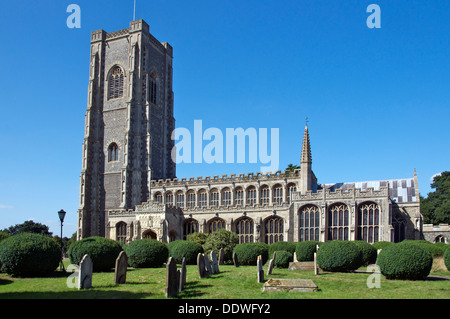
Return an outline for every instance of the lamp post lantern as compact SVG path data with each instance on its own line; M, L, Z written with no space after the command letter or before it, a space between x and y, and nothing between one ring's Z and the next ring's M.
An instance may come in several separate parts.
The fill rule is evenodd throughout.
M65 211L61 209L62 210L58 211L58 215L61 222L61 230L60 245L61 253L60 270L66 271L65 270L63 262L63 258L64 254L63 249L63 223L66 213Z

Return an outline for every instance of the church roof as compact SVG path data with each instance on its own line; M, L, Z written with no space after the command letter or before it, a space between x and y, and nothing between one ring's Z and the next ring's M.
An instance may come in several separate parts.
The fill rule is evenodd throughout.
M357 188L362 190L366 190L368 188L373 188L374 190L378 190L382 187L389 186L389 196L392 201L400 203L403 202L413 202L417 200L416 195L415 189L414 178L410 178L406 179L385 180L379 181L371 181L355 182L345 183L325 184L319 185L319 189L330 189L330 191L334 191L340 188L344 191L346 191L352 188Z

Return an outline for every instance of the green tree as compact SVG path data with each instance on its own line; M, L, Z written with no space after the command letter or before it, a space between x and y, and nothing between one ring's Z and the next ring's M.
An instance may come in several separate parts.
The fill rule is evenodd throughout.
M430 192L426 198L421 197L421 212L424 217L424 223L434 224L445 223L450 223L450 171L445 171L440 174L435 176L431 185L431 187L435 191Z
M21 224L17 224L8 228L2 231L6 232L11 235L15 235L21 233L30 233L41 234L45 235L52 236L52 232L49 232L49 227L45 225L40 223L36 223L32 220L28 220Z
M300 169L300 166L298 165L293 165L291 162L291 165L290 163L286 169L287 170L291 172L294 172L296 168L297 169Z

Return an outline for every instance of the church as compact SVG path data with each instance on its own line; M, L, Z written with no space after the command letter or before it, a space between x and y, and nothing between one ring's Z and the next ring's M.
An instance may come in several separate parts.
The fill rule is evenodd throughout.
M176 165L170 156L175 142L170 138L175 126L172 79L173 48L166 42L160 42L150 33L149 26L143 19L130 22L129 28L109 33L101 29L91 33L90 70L82 156L79 205L77 216L77 239L100 235L124 243L143 238L151 238L166 242L182 239L194 232L210 233L221 228L237 233L240 243L251 242L304 241L363 240L369 243L380 241L398 242L404 239L422 239L423 218L420 213L420 199L416 171L411 178L348 182L333 184L319 184L313 171L309 129L305 126L300 155L300 168L267 174L253 173L181 178L176 178Z

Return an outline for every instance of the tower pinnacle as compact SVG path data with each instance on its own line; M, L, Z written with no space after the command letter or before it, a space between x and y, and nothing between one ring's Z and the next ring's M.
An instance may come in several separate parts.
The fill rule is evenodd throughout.
M302 148L301 161L301 163L312 163L311 151L309 135L307 121L308 123L307 117L306 119L306 123L304 133Z

